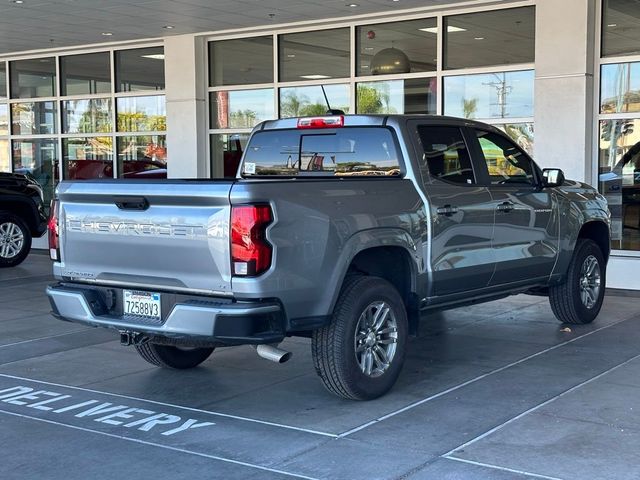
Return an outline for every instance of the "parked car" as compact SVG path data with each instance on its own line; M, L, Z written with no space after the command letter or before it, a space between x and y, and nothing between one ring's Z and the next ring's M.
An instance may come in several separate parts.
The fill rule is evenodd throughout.
M11 267L18 265L26 258L31 248L32 237L41 237L47 230L47 217L43 203L43 191L35 180L27 175L20 174L0 173L0 268Z
M192 368L205 361L217 346L254 344L260 356L282 363L291 355L276 345L288 336L310 337L314 367L328 391L349 399L373 399L387 392L398 378L407 350L408 335L418 332L419 319L431 312L492 300L519 293L546 295L558 320L575 325L593 322L601 308L605 289L606 266L610 251L610 217L605 198L589 185L565 179L561 169L542 169L502 131L480 122L436 116L333 116L265 121L253 129L236 179L121 182L110 180L60 183L51 223L50 245L57 282L47 288L54 315L60 319L119 330L122 344L134 346L145 361L163 367Z
M67 171L65 178L80 180L108 178L113 178L113 163L110 161L88 160L75 160L67 162ZM140 160L126 160L121 163L120 168L123 168L119 175L123 178L146 178L167 179L167 167L165 162L145 158Z

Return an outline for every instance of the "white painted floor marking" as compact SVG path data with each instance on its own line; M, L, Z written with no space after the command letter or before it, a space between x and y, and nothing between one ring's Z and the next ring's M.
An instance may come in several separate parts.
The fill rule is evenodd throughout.
M96 430L80 427L50 420L12 412L0 409L0 413L50 424L90 433L96 434L131 442L149 446L153 446L164 449L187 454L238 465L269 472L307 480L318 480L312 477L292 473L259 465L249 463L194 451L161 444L113 434Z
M532 477L537 478L549 480L562 480L561 478L555 477L532 473L531 472L514 469L485 463L462 459L455 457L444 457L446 459L469 464L512 473L514 473Z
M463 449L472 444L488 436L529 414L534 412L543 407L568 394L573 392L582 387L602 377L607 374L620 368L640 358L640 354L639 354L585 381L580 383L541 403L525 411L488 431L461 445L442 455L445 458L452 455L458 450Z
M307 433L322 436L333 438L337 438L338 435L330 433L272 422L229 414L195 408L167 403L143 398L125 395L80 387L62 384L6 374L0 373L0 377L8 378L27 381L46 385L105 395L132 400L179 409L221 417L248 422Z
M445 390L425 398L412 403L404 407L370 421L364 424L342 433L336 437L341 438L346 437L371 426L377 423L388 419L455 391L486 378L523 363L544 354L606 329L636 317L634 315L630 317L599 328L585 334L566 341L525 357L521 359L478 376Z
M33 342L38 341L65 336L87 331L87 329L79 329L68 332L49 336L48 336L31 339L16 342L7 344L0 344L0 348L4 348L19 345Z

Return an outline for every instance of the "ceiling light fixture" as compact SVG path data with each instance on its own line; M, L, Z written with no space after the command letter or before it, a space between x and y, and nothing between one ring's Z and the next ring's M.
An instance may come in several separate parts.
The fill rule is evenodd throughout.
M448 33L456 32L467 31L467 29L450 25L446 28ZM436 27L429 27L425 28L421 28L419 29L418 30L436 34L438 33L438 28Z
M114 34L111 32L102 32L101 35L104 36L111 36Z
M484 37L474 37L474 40L484 40Z
M294 54L287 54L287 57L290 58L294 58L297 56Z
M332 78L330 76L318 74L312 74L308 75L303 75L299 77L301 78L313 80L324 79Z
M355 8L359 6L359 4L353 3L345 5L351 8Z
M166 25L162 27L165 29L173 29L176 27L172 25Z
M12 0L12 3L17 4L22 4L25 2L22 0Z
M613 23L612 24L608 24L607 27L614 28L612 27L617 27L617 24Z

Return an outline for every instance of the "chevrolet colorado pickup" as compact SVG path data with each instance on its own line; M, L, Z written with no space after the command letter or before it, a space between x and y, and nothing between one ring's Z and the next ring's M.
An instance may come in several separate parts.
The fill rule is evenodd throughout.
M43 191L35 180L28 176L20 174L0 173L0 268L11 267L18 265L28 256L31 247L32 237L41 237L47 231L47 216L44 209L43 200Z
M589 185L565 179L561 169L541 170L521 148L495 127L468 120L431 116L390 115L386 116L331 115L265 121L253 129L236 178L215 180L108 180L60 183L50 225L50 249L58 282L47 288L54 316L64 320L117 329L124 345L133 345L145 360L160 367L189 368L202 363L217 346L253 344L261 356L281 362L290 356L276 345L289 335L310 337L314 367L328 391L348 399L373 399L389 391L398 377L406 354L408 335L417 332L420 315L522 293L548 295L553 312L562 323L583 324L594 321L602 305L610 243L610 216L605 199Z

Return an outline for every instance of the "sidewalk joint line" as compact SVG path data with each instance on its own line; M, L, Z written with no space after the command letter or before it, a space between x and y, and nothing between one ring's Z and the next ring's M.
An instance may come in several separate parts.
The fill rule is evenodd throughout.
M292 473L276 469L241 461L204 453L194 451L162 444L114 434L55 421L17 413L0 409L0 413L50 424L90 433L96 434L149 446L153 446L181 453L184 453L210 459L270 472L306 480L318 480L312 477Z
M399 409L391 412L338 435L337 438L344 438L378 423L405 412L436 399L496 374L523 363L544 354L567 345L601 331L629 320L636 317L633 315L629 317L599 328L587 333L563 342L522 358L516 361L495 369L425 398L414 402Z

